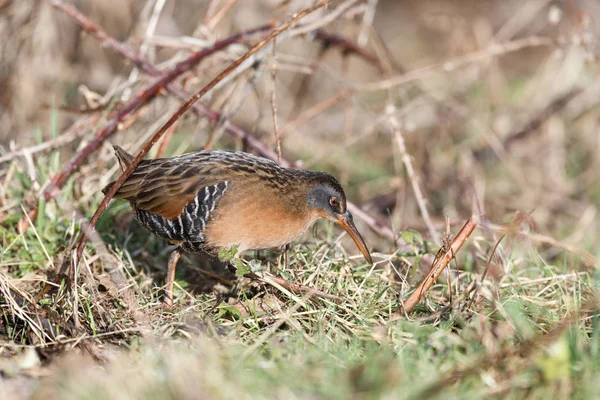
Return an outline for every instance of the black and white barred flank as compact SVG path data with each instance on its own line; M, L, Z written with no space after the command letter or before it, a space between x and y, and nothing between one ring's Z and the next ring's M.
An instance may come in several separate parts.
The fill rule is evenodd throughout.
M204 251L205 241L204 232L217 203L227 190L228 182L224 181L213 186L209 186L199 189L193 200L189 202L184 208L182 213L176 219L168 219L144 210L136 209L137 218L141 225L150 231L169 241L176 243L180 243L182 250L190 252L200 252Z

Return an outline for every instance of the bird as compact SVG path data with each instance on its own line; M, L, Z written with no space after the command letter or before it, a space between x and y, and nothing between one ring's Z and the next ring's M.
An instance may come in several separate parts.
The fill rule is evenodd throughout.
M173 289L176 265L182 252L216 255L221 251L235 249L236 257L245 251L281 247L295 240L317 220L321 218L332 221L346 231L367 261L372 265L372 259L366 243L354 224L352 215L347 209L346 195L340 183L329 173L284 167L270 160L244 152L219 150L204 150L166 158L143 159L115 193L114 198L128 200L137 220L146 230L160 237L176 247L169 257L165 290L165 304L173 306ZM113 147L122 172L130 165L134 157L118 145ZM101 190L106 194L113 185L114 180Z

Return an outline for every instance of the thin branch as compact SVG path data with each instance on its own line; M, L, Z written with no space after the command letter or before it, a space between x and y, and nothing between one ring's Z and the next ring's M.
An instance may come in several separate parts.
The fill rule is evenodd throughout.
M316 39L321 40L323 48L326 49L332 47L336 47L340 49L343 54L355 54L367 61L373 64L381 71L384 71L381 63L377 56L364 49L357 44L337 34L325 32L323 29L317 29L314 34Z
M139 52L142 56L146 56L146 55L150 49L151 45L148 41L154 34L156 30L160 16L163 10L166 0L155 0L153 10L147 25L146 29ZM131 91L131 86L137 81L139 74L139 70L135 67L130 73L128 80L128 87L123 93L121 97L123 99L129 98ZM152 60L154 57L150 57Z
M217 9L217 6L219 2L219 0L209 0L206 13L204 17L203 24L206 25L208 23L215 13Z
M363 91L373 91L386 90L407 83L425 78L440 71L450 72L467 65L471 64L497 56L519 51L529 47L546 47L555 45L553 40L546 37L532 36L500 44L494 44L484 49L459 57L443 62L427 66L396 76L386 79L370 83L360 85L355 89Z
M471 234L477 225L471 217L465 223L448 248L442 248L438 254L430 270L414 291L409 296L403 303L404 305L394 312L395 315L409 314L437 279L444 269L455 256Z
M70 143L83 135L88 127L95 124L100 117L93 116L80 123L75 124L64 133L53 139L36 145L11 152L0 157L0 164L28 154L30 155L47 150L54 149Z
M365 11L361 23L360 29L357 40L358 46L363 47L367 44L368 38L368 31L372 26L374 19L377 6L378 0L367 0L367 4L365 4Z
M276 284L281 286L293 292L300 293L305 293L314 295L318 297L327 299L332 300L336 302L342 302L346 300L342 297L334 295L303 285L294 283L282 278L269 274L265 274L267 279L252 273L246 275L252 279L257 280L264 283L270 283L269 281L275 282Z
M111 108L119 108L122 104L118 101L111 101L113 100L93 106L80 106L78 107L74 106L58 105L46 104L42 105L42 108L48 110L54 110L71 113L78 114L95 114L106 110L110 107Z
M215 28L217 24L221 21L226 14L233 6L238 0L228 0L214 15L211 13L209 18L205 18L205 25L211 30Z
M276 71L275 67L276 66L272 65L271 70L272 83L271 104L274 133L277 155L277 162L281 164L281 144L277 120L276 95ZM272 58L273 64L275 59L276 49L276 40L273 40L272 51Z
M561 95L554 99L543 109L529 121L520 129L508 135L504 142L504 146L507 150L517 141L524 139L533 132L537 131L541 127L543 123L562 110L570 103L570 101L576 97L584 91L583 88L574 88L569 91Z
M419 180L413 167L411 159L406 149L406 146L401 131L400 125L396 117L392 114L390 117L390 121L403 163L405 167L413 189L418 206L432 238L438 246L442 245L439 234L432 221L427 208L425 198L420 188Z
M330 13L317 20L313 22L308 23L295 29L289 31L288 33L290 37L314 31L326 25L335 20L352 6L359 1L357 0L347 0Z
M291 131L295 130L299 126L313 119L328 109L351 97L352 93L349 89L343 89L342 90L328 98L319 102L313 106L305 110L294 118L294 119L286 123L281 130L280 136L283 136Z
M486 277L494 257L498 248L500 244L507 234L505 232L496 242L491 252L480 280L481 283L483 283ZM470 300L465 309L469 309L477 297L478 293L476 292L474 296ZM479 285L473 285L471 290L475 290Z

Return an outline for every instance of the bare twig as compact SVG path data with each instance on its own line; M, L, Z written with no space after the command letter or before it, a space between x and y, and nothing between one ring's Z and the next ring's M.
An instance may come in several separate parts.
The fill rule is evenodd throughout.
M210 29L214 29L217 25L238 0L227 0L223 6L215 13L211 13L209 17L207 13L207 18L205 18L205 25Z
M72 106L60 105L44 104L42 107L47 110L57 110L59 111L77 114L93 114L101 112L107 110L109 107L118 108L121 106L121 102L110 100L96 105L80 106ZM86 95L84 91L84 98Z
M406 146L401 131L400 125L396 117L392 114L390 114L390 121L403 163L405 167L413 189L418 206L432 238L438 246L442 245L439 234L432 221L427 208L425 198L420 188L419 180L413 167L411 159L406 149Z
M47 150L58 148L72 142L83 135L86 129L90 126L96 123L99 117L94 116L81 122L76 124L70 128L63 134L60 135L54 139L36 145L11 152L0 157L0 164L28 154L30 155Z
M573 99L583 92L583 88L573 88L573 89L561 95L554 99L543 109L529 121L520 129L508 135L504 142L505 149L507 149L517 141L524 139L533 132L537 131L542 125L546 121L554 115L564 109L570 102Z
M289 31L288 33L290 37L314 31L337 19L341 15L345 12L356 3L359 1L357 0L347 0L330 13L324 16L313 22L310 22L304 25Z
M489 270L489 268L493 260L493 258L499 246L502 241L506 236L506 232L497 240L491 252L480 280L482 283L485 279ZM475 300L477 296L477 292L471 299L468 304L466 308L469 309ZM473 284L472 289L473 291L478 286L474 285Z
M343 54L355 54L367 61L373 64L381 71L384 71L380 61L377 56L369 52L357 44L337 34L325 32L323 29L319 29L315 31L315 38L321 40L324 48L335 47L340 48Z
M155 0L153 9L149 20L147 24L146 29L139 52L143 56L145 57L149 50L151 45L148 40L153 36L155 31L166 0ZM128 99L131 93L131 87L137 80L139 75L139 71L137 68L133 68L128 79L128 87L124 91L121 97L124 100ZM153 57L149 58L153 60Z
M265 279L255 274L251 273L252 274L247 274L249 278L254 279L260 281L264 283L268 283L271 281L293 292L311 294L317 297L328 299L337 302L342 302L346 300L341 297L318 290L311 287L299 284L294 283L282 278L269 274L265 274L268 279Z
M377 6L378 0L368 0L365 6L365 11L362 19L357 41L358 46L363 47L367 44L369 27L372 27L373 22Z
M409 296L403 303L403 307L401 307L394 313L396 316L400 314L409 314L424 295L437 279L444 269L455 256L471 234L477 225L471 217L465 223L448 248L441 248L441 254L438 254L430 270L414 291Z
M277 162L281 164L281 144L277 120L276 95L276 68L272 64L271 69L272 83L271 104L274 133L277 155ZM272 47L272 58L273 64L275 59L276 49L276 40L274 39Z
M360 85L356 89L364 91L372 91L385 90L414 81L425 78L439 71L450 72L467 65L501 55L522 50L528 47L540 47L553 46L555 42L551 39L546 37L532 36L500 44L494 44L484 49L440 63L434 64L411 71L397 76L371 83Z
M208 25L207 24L216 12L218 3L219 3L219 0L209 0L208 3L207 10L203 21L204 25Z
M342 89L341 91L318 103L304 111L293 119L293 120L286 123L281 130L280 136L282 137L302 124L316 117L328 109L349 98L353 93L347 89Z

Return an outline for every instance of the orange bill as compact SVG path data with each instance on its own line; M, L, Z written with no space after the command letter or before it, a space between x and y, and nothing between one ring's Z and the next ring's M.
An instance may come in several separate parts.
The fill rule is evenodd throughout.
M373 264L371 256L369 251L364 240L354 224L352 215L348 211L344 214L339 216L335 222L346 231L353 240L357 246L359 250L370 264Z

